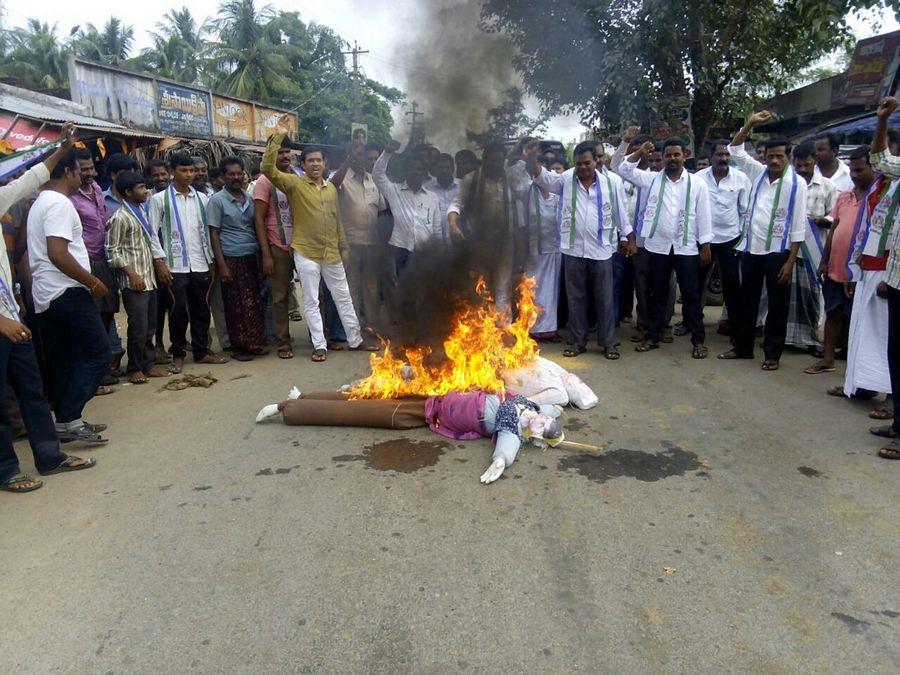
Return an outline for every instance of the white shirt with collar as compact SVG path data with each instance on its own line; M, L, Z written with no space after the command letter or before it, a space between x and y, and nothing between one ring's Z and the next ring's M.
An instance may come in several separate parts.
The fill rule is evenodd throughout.
M171 273L206 272L214 259L207 247L208 230L201 214L201 208L206 209L208 198L191 187L187 196L174 189L175 200L181 220L188 254L188 266L184 265L181 255L172 255ZM155 231L160 232L165 228L164 207L167 189L153 195L150 200L150 223ZM176 227L174 212L172 212L173 232ZM164 246L168 253L168 242Z
M729 167L725 177L717 181L712 167L708 167L697 172L695 176L706 180L709 193L713 237L711 243L716 244L729 242L739 237L744 217L749 206L749 197L752 187L750 180L744 173L733 167Z
M769 243L769 231L773 214L776 210L775 197L778 191L779 180L772 181L762 177L768 168L747 153L743 145L739 146L730 145L729 149L733 163L748 176L752 185L749 210L744 227L744 235L750 234L749 253L756 255L764 255L781 251L784 234L776 231ZM789 164L784 168L782 189L791 191L795 176L797 188L794 201L794 207L789 220L786 226L789 230L789 243L802 243L806 238L807 219L806 212L807 190L806 181L795 173ZM745 250L746 241L741 241L741 249Z
M626 159L619 167L621 177L647 192L640 233L644 238L644 248L653 253L668 255L671 251L676 255L698 255L698 245L708 244L713 238L712 231L709 194L706 181L693 176L683 169L677 181L670 180L664 171L658 173L639 169L638 162L631 162ZM662 203L658 203L663 180L666 180ZM651 225L658 216L655 233ZM688 202L688 185L691 189Z
M388 244L411 251L434 237L442 237L439 199L437 195L423 187L415 192L404 183L393 183L387 176L387 167L392 154L384 151L374 165L372 176L375 183L390 206L394 221L393 233Z
M444 187L438 182L437 178L432 178L424 184L424 187L438 196L442 230L442 235L445 240L449 240L448 219L448 210L457 198L460 188L461 180L454 177L451 183L448 187Z
M595 181L586 189L573 168L559 174L543 168L533 182L539 187L559 196L561 211L560 234L560 251L566 255L601 261L610 259L617 248L619 242L633 232L625 209L626 201L622 180L614 174L595 171ZM577 190L574 213L572 209L573 187ZM598 200L601 205L602 213L598 209Z
M850 173L849 166L838 158L838 167L834 174L828 179L833 183L838 192L841 192L852 189L854 187ZM814 170L814 174L825 178L817 165Z

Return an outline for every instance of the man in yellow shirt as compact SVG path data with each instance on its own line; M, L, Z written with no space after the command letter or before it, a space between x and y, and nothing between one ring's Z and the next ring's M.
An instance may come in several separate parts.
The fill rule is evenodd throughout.
M295 265L300 277L305 312L314 348L312 360L319 363L326 360L327 346L319 304L319 292L320 278L324 281L334 300L348 340L349 350L363 349L375 350L374 346L363 346L359 322L352 302L342 258L346 256L348 248L339 214L338 193L334 185L324 180L325 162L323 149L313 146L306 147L301 156L301 166L306 175L301 177L292 172L282 172L276 166L277 154L284 138L290 129L288 119L284 116L278 123L274 134L270 137L262 160L261 171L275 187L283 192L290 202L293 221L292 247Z

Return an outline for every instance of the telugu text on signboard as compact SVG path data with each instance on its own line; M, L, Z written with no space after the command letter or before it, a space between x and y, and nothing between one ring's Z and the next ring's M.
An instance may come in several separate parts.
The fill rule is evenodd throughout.
M159 127L161 131L169 134L207 137L212 135L212 127L210 117L211 102L208 92L199 91L159 81L157 85L158 89L158 107Z

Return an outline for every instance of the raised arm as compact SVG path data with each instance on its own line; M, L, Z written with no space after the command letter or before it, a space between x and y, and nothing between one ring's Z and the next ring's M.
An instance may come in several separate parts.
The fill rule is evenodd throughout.
M737 134L732 139L729 150L736 167L746 173L751 180L760 175L767 168L756 159L747 154L744 146L754 126L770 121L774 118L771 112L765 110L753 114Z
M374 164L372 178L379 190L388 202L395 198L398 191L397 186L387 177L387 169L392 158L400 146L397 141L391 140Z
M276 164L277 155L284 139L290 129L289 115L286 114L279 119L275 132L269 138L261 163L260 170L270 181L276 187L286 193L290 190L291 184L298 178L295 174L283 172L277 169Z
M900 158L890 152L887 139L887 132L889 119L892 113L897 109L900 104L894 97L886 97L880 103L877 110L877 123L871 147L871 162L874 169L892 178L900 177Z
M619 167L625 159L629 145L640 132L641 127L634 125L628 128L625 133L622 140L611 157L610 165L610 169L614 172L618 173Z
M623 179L628 181L640 188L645 188L650 187L657 175L655 172L638 169L638 165L641 159L649 155L654 150L654 145L652 141L646 141L634 152L625 159L620 166L619 170L619 174Z

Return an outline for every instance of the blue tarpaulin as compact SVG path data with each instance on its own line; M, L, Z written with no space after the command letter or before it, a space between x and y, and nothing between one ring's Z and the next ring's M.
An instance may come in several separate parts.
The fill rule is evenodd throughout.
M852 120L821 128L821 132L854 133L864 133L873 134L875 130L877 119L876 115L873 113ZM895 112L889 119L889 128L894 128L900 125L900 112Z

